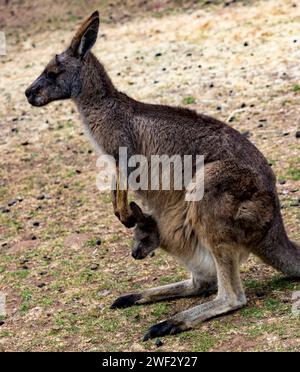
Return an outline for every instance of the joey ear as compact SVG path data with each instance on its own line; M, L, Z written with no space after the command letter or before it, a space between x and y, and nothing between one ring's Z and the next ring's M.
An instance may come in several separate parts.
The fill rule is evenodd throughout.
M71 43L70 47L75 56L83 59L86 55L92 48L96 42L98 34L99 27L100 21L99 17L99 13L100 12L96 11L83 23L75 35Z
M134 217L136 218L137 222L141 222L144 221L145 217L141 209L135 202L131 202L130 204L130 208L132 212Z

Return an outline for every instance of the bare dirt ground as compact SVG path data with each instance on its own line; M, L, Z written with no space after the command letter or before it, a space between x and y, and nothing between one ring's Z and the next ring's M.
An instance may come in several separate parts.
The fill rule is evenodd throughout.
M154 340L146 343L141 342L142 336L149 326L177 312L207 300L195 298L179 300L115 311L108 307L119 294L178 280L188 275L173 260L161 252L142 262L136 262L130 257L131 234L117 222L113 215L108 194L96 190L96 157L82 132L78 115L71 103L55 103L39 110L29 107L23 93L28 84L39 74L51 56L65 48L81 18L98 7L104 17L95 52L107 68L115 84L130 95L143 101L184 105L226 121L241 132L245 132L266 156L278 177L278 186L286 227L291 238L299 242L299 212L300 148L296 133L300 128L300 3L296 0L237 2L205 5L203 1L127 2L72 1L68 2L33 1L29 0L0 5L0 29L7 34L8 48L6 57L0 57L0 208L0 290L7 295L7 317L0 319L0 351L132 351L157 350ZM299 282L288 280L253 257L241 270L249 302L246 308L238 312L201 325L195 330L170 338L163 338L162 351L300 351L300 318L292 314L292 292L300 289Z

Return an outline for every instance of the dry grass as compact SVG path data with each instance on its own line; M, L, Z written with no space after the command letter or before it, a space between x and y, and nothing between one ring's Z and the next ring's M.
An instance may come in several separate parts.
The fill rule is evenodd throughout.
M118 294L177 280L187 275L172 260L161 253L143 262L134 262L130 256L130 235L113 217L108 195L96 191L96 159L82 133L79 118L71 103L55 103L43 109L34 109L28 106L23 94L24 89L40 72L52 55L65 47L77 23L76 19L57 19L49 24L49 29L42 24L29 25L24 16L24 25L8 23L8 56L0 58L1 88L0 113L0 206L7 208L8 202L21 198L7 213L0 213L0 289L7 294L8 315L0 329L0 350L59 350L136 351L157 349L153 342L141 343L141 336L148 326L203 300L187 299L116 311L109 311L109 305ZM292 238L299 241L299 143L294 134L299 129L300 39L300 7L294 7L295 1L279 1L272 0L248 5L235 5L230 7L193 5L193 10L163 7L158 13L153 7L149 9L146 17L140 18L138 10L123 6L131 16L121 22L104 23L95 51L107 67L116 85L137 99L172 104L183 104L225 120L240 131L250 131L252 140L268 158L279 178L287 180L284 185L278 185L287 230ZM201 325L196 330L171 338L164 338L163 351L250 350L300 350L299 318L291 316L291 290L300 289L299 283L284 280L272 270L252 258L242 271L249 299L249 306L238 313ZM36 8L36 14L44 14L45 9ZM103 241L100 247L94 243L99 238ZM92 270L94 264L99 264L98 270ZM49 16L56 11L48 8Z

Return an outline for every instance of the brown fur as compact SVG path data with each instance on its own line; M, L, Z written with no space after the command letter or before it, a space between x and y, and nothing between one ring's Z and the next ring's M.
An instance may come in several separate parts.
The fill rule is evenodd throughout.
M284 228L275 183L275 177L265 158L256 147L234 129L216 119L184 109L138 102L115 89L103 67L90 51L97 38L99 20L96 14L83 24L69 48L50 63L46 70L26 92L29 102L38 107L58 99L72 98L82 115L86 130L98 147L118 161L118 147L127 147L129 155L142 154L148 158L152 155L205 155L205 197L199 202L185 202L185 190L181 191L139 191L138 195L147 205L157 223L160 234L161 247L182 262L192 274L191 280L120 297L111 307L123 307L175 297L197 295L215 289L217 281L218 292L215 300L180 313L166 321L151 327L144 339L180 332L194 326L199 322L244 306L246 300L239 273L240 262L253 252L277 269L291 276L300 277L300 251L297 245L289 241ZM48 75L54 63L59 72L54 76Z

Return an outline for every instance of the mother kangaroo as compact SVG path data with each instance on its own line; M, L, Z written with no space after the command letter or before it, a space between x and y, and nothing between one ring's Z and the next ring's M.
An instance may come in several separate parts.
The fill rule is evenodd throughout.
M85 128L93 144L118 161L119 147L126 147L129 155L140 154L148 158L152 155L204 155L204 195L201 201L186 201L186 191L140 190L136 192L148 206L159 227L161 247L182 262L191 273L191 279L176 283L123 296L113 302L112 309L177 297L200 295L217 289L216 299L187 310L151 327L143 340L185 331L206 320L242 307L247 303L240 275L240 263L252 252L273 267L292 277L300 277L300 248L288 239L283 223L276 187L276 180L272 170L259 150L238 132L224 123L212 118L186 109L159 105L141 103L120 92L115 88L102 65L90 51L97 40L99 25L99 12L94 12L82 25L65 51L52 59L44 71L26 91L28 102L34 106L43 106L55 100L72 99L80 111Z

